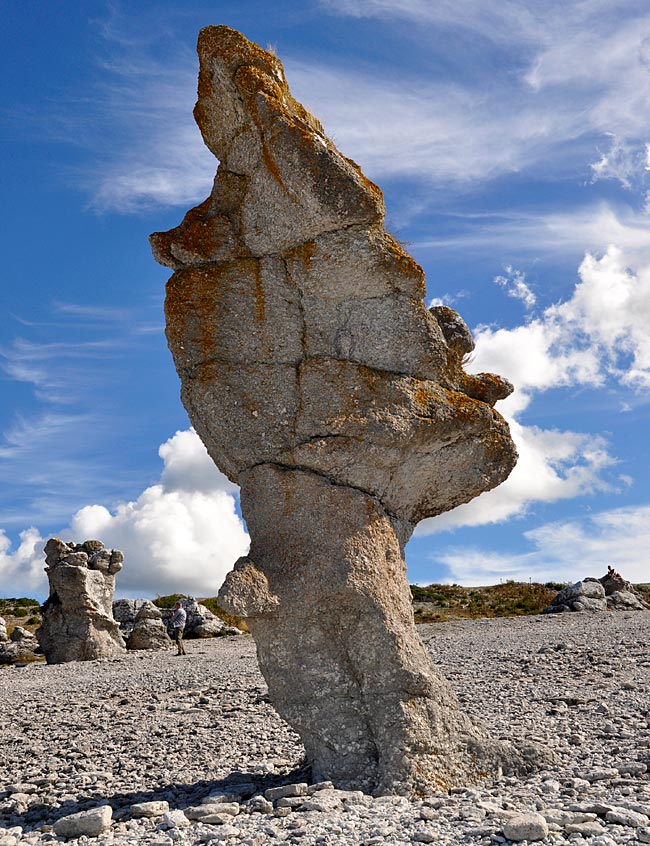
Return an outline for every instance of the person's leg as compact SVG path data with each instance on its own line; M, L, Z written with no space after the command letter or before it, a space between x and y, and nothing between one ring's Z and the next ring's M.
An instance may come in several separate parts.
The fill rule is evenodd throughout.
M178 629L178 640L179 654L183 654L184 655L186 654L183 641L183 629Z

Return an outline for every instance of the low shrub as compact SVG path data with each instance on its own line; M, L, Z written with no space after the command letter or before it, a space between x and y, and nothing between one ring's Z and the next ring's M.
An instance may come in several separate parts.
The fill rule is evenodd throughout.
M466 588L456 584L450 585L433 584L426 587L413 585L411 591L413 599L417 604L415 612L417 622L433 622L437 619L468 618L478 618L538 614L549 605L557 592L551 587L537 583L518 583L512 580L500 584L481 587Z
M162 609L172 609L179 600L187 599L187 596L179 593L169 595L163 596L157 596L157 598L153 600L153 604Z
M200 600L200 602L214 614L224 621L227 625L236 627L245 632L249 631L245 618L230 614L221 608L216 597L208 597Z

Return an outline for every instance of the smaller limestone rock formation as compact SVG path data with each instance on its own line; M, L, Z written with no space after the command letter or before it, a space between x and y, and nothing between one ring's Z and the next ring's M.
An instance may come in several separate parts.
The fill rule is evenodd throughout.
M125 641L127 650L148 650L167 649L173 644L163 621L162 611L152 602L148 600L120 599L113 602L113 616L119 624L121 633Z
M15 626L9 638L4 641L0 647L0 664L10 664L19 663L25 661L33 661L36 657L35 652L38 647L37 641L35 637L32 633L20 626Z
M8 638L5 619L0 617L0 642L7 642Z
M45 546L46 570L50 586L50 595L43 609L43 623L35 634L49 664L78 660L92 660L125 654L125 644L112 612L112 605L116 574L122 568L123 554L118 550L107 550L99 540L89 540L80 544L66 543L57 538L51 538Z
M131 634L135 623L135 619L140 608L146 600L136 599L122 598L113 601L112 608L113 617L119 625L122 636L126 643Z
M650 607L639 595L631 583L627 581L609 565L607 574L599 579L590 577L566 587L559 592L543 613L560 613L570 611L583 611L600 612L612 610L650 610Z
M608 573L599 580L603 586L607 600L608 609L616 610L650 610L650 605L643 600L634 586L612 567L608 565Z

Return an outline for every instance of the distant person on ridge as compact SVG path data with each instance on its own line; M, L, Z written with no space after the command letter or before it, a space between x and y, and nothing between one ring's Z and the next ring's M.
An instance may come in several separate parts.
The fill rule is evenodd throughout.
M178 601L174 606L174 610L171 620L173 631L173 639L177 646L177 655L186 655L183 642L183 634L187 618L187 614L180 601Z

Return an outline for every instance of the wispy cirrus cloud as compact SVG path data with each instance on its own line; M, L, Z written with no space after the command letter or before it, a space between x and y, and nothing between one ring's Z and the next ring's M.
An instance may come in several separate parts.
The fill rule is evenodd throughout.
M549 180L570 177L585 180L612 170L615 154L600 151L612 136L623 146L639 147L648 140L643 115L650 63L646 60L650 15L640 13L636 3L620 3L620 20L599 2L584 3L567 11L559 2L540 12L524 1L493 5L477 0L456 3L392 2L381 0L331 0L321 6L332 14L418 21L417 38L432 38L443 28L454 28L494 42L501 54L498 65L509 68L508 73L466 75L467 66L487 60L480 46L456 52L464 61L453 60L445 81L410 64L408 39L396 44L393 64L338 62L335 55L325 64L293 54L282 55L293 91L321 117L345 154L354 157L374 179L423 179L435 185L468 190L506 174L529 172ZM93 97L70 98L49 131L86 149L86 163L72 175L88 191L90 206L100 212L134 213L152 206L190 205L210 192L216 162L204 146L191 114L195 98L197 61L189 45L173 43L162 20L143 33L128 30L132 22L115 13L98 25L97 78L89 82ZM588 28L594 41L577 38L582 27ZM594 67L594 73L581 73L582 62Z
M320 0L320 5L331 13L358 18L374 18L390 20L401 19L411 21L425 26L446 27L478 32L482 38L500 43L516 37L521 41L538 43L544 34L548 23L548 14L556 4L552 2L547 4L544 11L520 0L505 0L496 6L483 0L462 0L455 2L448 0L432 3L427 0Z
M92 491L102 490L104 496L110 499L116 496L124 484L133 485L133 471L127 463L107 466L107 454L124 436L124 401L123 374L131 369L133 357L142 354L145 343L136 313L122 307L59 302L51 310L52 320L44 322L20 321L21 335L0 346L0 378L6 386L0 437L0 472L10 486L11 495L0 496L0 527L21 528L34 520L47 525L71 512Z
M499 253L516 259L521 256L580 257L587 251L599 254L607 244L615 245L631 257L634 264L643 264L650 261L650 217L628 205L613 206L602 201L597 203L553 211L524 211L517 209L500 212L477 213L473 212L460 213L458 225L448 234L436 237L421 239L415 242L418 249L444 249L452 251L472 250L478 254Z
M612 135L610 147L602 153L599 160L591 164L592 176L592 183L599 180L612 179L618 181L623 187L629 190L636 188L644 189L650 183L650 143L627 143Z
M141 41L119 41L113 29L105 31L105 47L112 53L102 66L101 80L96 83L96 97L91 113L85 115L95 120L100 131L91 141L94 158L81 176L91 197L90 206L97 211L129 213L153 206L189 205L210 193L216 161L205 147L192 117L192 110L196 95L197 60L193 55L182 50L163 61L147 54Z
M552 177L586 174L595 149L594 126L586 125L582 117L569 108L558 108L554 101L542 102L521 82L511 81L507 89L422 78L402 69L388 75L378 69L370 72L309 64L288 58L285 62L288 78L297 96L318 114L343 151L357 160L375 179L400 178L419 178L444 186L476 186L503 175L529 170ZM346 91L346 98L339 97L341 89Z
M389 21L402 20L419 24L403 36L419 43L443 35L452 40L462 61L457 68L457 85L440 86L433 77L420 81L416 87L403 70L396 79L394 66L389 79L378 79L375 91L361 79L351 79L345 89L353 99L358 91L362 115L372 113L377 132L368 147L379 145L375 153L358 144L357 149L381 175L389 172L381 157L383 136L387 145L395 140L395 126L411 126L420 143L438 162L428 167L413 145L405 144L409 160L415 159L423 175L439 180L441 171L450 179L488 180L498 175L530 169L553 179L573 171L573 176L587 175L592 164L594 176L620 174L626 187L632 190L631 169L639 176L639 159L630 151L641 150L648 139L647 116L650 75L650 13L645 5L632 0L608 4L599 0L569 5L553 0L542 7L523 0L495 4L483 0L431 3L420 0L322 0L321 6L332 14ZM464 77L467 67L483 62L491 51L508 74L486 74L489 84ZM392 84L408 93L401 108L391 102ZM594 162L593 155L613 136L615 145ZM385 89L388 107L382 118L380 89ZM336 131L341 133L344 121L334 117ZM315 79L311 85L317 92L321 87ZM467 49L459 48L469 39ZM402 67L409 66L406 55Z
M31 384L38 399L45 402L67 405L78 401L79 397L97 378L96 365L124 355L124 347L117 338L82 341L76 337L65 341L34 342L21 337L14 339L11 345L0 349L0 369L11 379Z
M191 115L196 96L197 58L190 46L178 41L165 15L126 15L118 5L109 4L105 16L94 21L96 37L93 43L95 66L82 91L61 91L56 103L42 104L38 111L21 115L24 124L36 127L51 140L76 147L76 163L59 169L59 175L87 195L89 208L99 213L133 214L155 207L193 204L210 193L216 164L203 142Z

